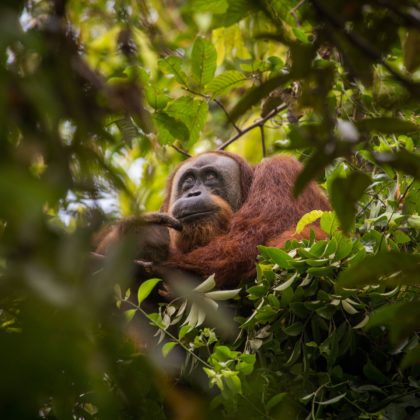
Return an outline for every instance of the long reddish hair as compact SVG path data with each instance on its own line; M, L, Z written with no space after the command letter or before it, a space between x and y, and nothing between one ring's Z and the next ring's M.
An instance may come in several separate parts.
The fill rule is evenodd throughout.
M310 183L298 198L293 198L293 187L296 177L302 168L301 164L294 158L288 155L280 155L264 161L253 169L239 156L226 152L212 152L233 158L240 165L241 173L241 180L242 206L232 217L228 231L216 237L206 245L185 253L174 251L167 265L196 273L204 278L215 272L218 287L229 287L236 286L242 281L251 278L255 275L255 263L257 255L257 245L266 245L294 226L304 214L312 210L328 210L330 206L326 197L315 183ZM172 187L173 175L168 182L167 198L162 209L167 212L169 203L168 198Z

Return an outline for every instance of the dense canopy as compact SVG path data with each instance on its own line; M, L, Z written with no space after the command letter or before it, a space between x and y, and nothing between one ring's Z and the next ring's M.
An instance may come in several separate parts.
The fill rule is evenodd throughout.
M301 0L1 0L0 11L0 418L182 418L331 418L408 419L420 415L420 256L419 251L420 203L419 108L420 88L420 9L416 0ZM328 239L290 240L283 249L260 246L256 280L234 291L216 290L211 276L187 298L161 305L156 313L145 313L144 304L159 278L132 286L130 261L123 247L97 270L92 270L91 237L105 221L160 209L167 177L186 156L217 149L231 150L256 165L263 157L290 152L305 164L293 188L297 196L314 179L328 191L333 211L307 213L296 226L297 233L318 220ZM163 340L154 350L152 358L144 354L137 319L146 319Z

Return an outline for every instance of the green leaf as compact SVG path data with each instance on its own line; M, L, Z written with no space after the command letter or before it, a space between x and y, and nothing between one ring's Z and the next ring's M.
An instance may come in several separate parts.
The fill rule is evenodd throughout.
M410 350L404 357L401 362L401 369L405 369L411 366L420 364L420 345L417 345L415 348Z
M340 221L341 226L345 233L349 231L353 223L356 211L356 204L364 192L371 182L370 177L364 173L360 172L352 172L348 177L344 178L338 177L333 180L331 187L331 202Z
M310 212L305 214L299 221L296 226L296 233L301 233L307 225L308 225L314 222L320 218L324 212L320 210L314 210Z
M158 66L161 71L166 74L174 76L178 83L187 87L188 83L188 77L182 69L182 65L184 61L182 58L175 56L170 56L158 61Z
M336 260L340 260L346 258L351 252L353 248L353 243L352 239L348 238L341 234L337 239L337 249L335 253L335 258Z
M286 269L291 268L290 262L294 259L284 251L278 248L262 246L257 246L258 249L262 256L272 261L280 267Z
M298 359L301 353L301 342L300 340L296 340L293 350L289 357L289 359L285 362L284 366L288 367L293 365Z
M185 325L181 327L178 334L178 337L181 341L192 329L190 325Z
M241 381L236 372L229 372L229 374L227 374L227 373L223 375L223 378L227 386L233 393L238 394L242 392L242 388Z
M154 288L154 287L162 280L157 278L153 278L146 281L141 284L138 290L137 296L138 300L138 305L140 306L143 301L148 297Z
M399 230L398 230L393 233L394 239L397 244L405 244L410 242L411 240L410 236Z
M131 309L126 311L125 310L124 315L125 317L128 322L130 322L133 318L137 310L135 309Z
M338 219L335 213L331 211L327 212L324 212L321 217L320 222L320 226L323 231L329 235L331 235L335 232L336 232L339 226L338 221Z
M383 283L389 286L406 285L413 285L420 284L420 255L416 254L412 255L400 252L382 252L376 255L367 257L347 270L340 273L337 284L338 287L347 288L362 287L379 283Z
M381 325L389 326L391 332L390 337L392 342L396 343L409 336L420 329L420 308L419 301L413 301L411 302L399 302L383 306L374 311L371 315L368 323L367 328L375 327Z
M238 22L248 16L255 8L255 2L252 0L228 0L228 8L224 16L224 18L221 22L221 25L228 27Z
M397 303L385 305L381 307L376 310L370 315L368 323L366 328L371 328L380 325L389 325L396 317L398 310L405 304L402 302L397 302Z
M323 277L332 275L333 271L332 267L312 267L308 269L307 268L307 273L313 275L317 277Z
M389 383L390 381L381 371L381 370L376 367L369 358L367 362L364 366L363 371L364 375L370 380L374 382L375 384L380 385L384 385Z
M153 120L156 125L158 132L158 139L161 144L168 144L172 142L176 139L187 142L190 136L189 131L187 127L183 122L178 120L164 112L156 112L153 116Z
M322 150L317 149L310 157L305 163L303 170L301 171L296 179L294 186L293 191L294 196L297 197L313 179L317 178L324 170L334 159L334 155L330 154L326 155Z
M267 287L263 284L258 285L254 286L248 288L247 291L252 297L253 298L255 297L260 298L266 295L267 291Z
M188 96L182 96L174 101L168 106L167 111L170 116L183 123L187 128L190 135L179 140L183 140L187 142L186 146L187 148L195 144L199 140L200 134L206 122L208 113L208 103L202 100L192 98Z
M420 126L409 121L404 120L397 118L392 118L380 117L378 118L368 118L358 121L354 122L357 128L361 131L375 131L383 133L388 133L392 134L416 132L420 129Z
M284 333L290 336L297 336L301 334L303 329L303 324L300 322L296 322L291 325L285 328L283 328Z
M191 58L192 70L192 75L194 80L198 85L201 90L203 88L213 79L216 68L217 55L216 50L212 43L201 37L197 37L193 45Z
M167 342L162 348L162 353L165 358L167 357L170 352L177 344L176 342Z
M415 229L416 229L420 230L420 216L416 215L413 215L407 218L407 224L411 227Z
M149 313L151 314L147 314L147 316L153 326L157 326L162 329L165 329L166 327L162 320L162 318L160 314L158 313Z
M372 153L377 163L381 164L388 165L397 170L402 171L420 180L420 155L409 152L403 149L399 151L394 153L387 152L377 153Z
M192 0L191 5L191 10L194 12L209 12L217 14L221 14L225 13L228 8L228 0Z
M363 320L358 323L358 324L353 327L353 329L360 329L365 327L368 323L370 319L369 315L366 315L363 319Z
M217 76L209 83L206 89L207 92L212 94L213 97L222 95L226 93L248 79L240 72L236 70L228 70Z
M166 95L159 91L154 85L150 85L145 87L145 94L148 104L156 110L162 110L166 106L169 101L170 98Z
M282 291L286 289L291 286L298 276L296 272L290 279L278 286L273 289L275 291Z
M266 405L266 410L268 411L270 410L284 400L288 394L287 392L283 392L277 394L268 401Z
M306 264L312 267L322 267L327 266L330 260L327 258L321 258L319 259L309 259L305 260Z

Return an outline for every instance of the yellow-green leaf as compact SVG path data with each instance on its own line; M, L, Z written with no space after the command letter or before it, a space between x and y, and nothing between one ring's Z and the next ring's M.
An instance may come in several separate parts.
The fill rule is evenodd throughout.
M154 288L161 279L155 278L153 278L148 280L141 284L138 290L137 296L138 298L138 305L140 306L143 301L148 297Z
M317 220L322 216L324 212L320 210L314 210L310 212L305 214L299 221L296 226L296 233L301 233L307 225L311 224Z

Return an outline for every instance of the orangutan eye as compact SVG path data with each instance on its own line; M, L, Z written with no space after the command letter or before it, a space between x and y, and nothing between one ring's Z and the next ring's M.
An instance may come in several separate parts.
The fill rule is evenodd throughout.
M212 182L216 180L217 180L217 176L215 172L211 171L205 174L205 182Z
M189 189L190 188L194 185L195 181L195 178L191 175L189 175L183 180L182 185L182 189L185 190Z

